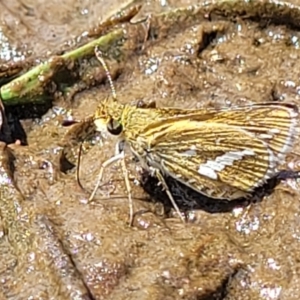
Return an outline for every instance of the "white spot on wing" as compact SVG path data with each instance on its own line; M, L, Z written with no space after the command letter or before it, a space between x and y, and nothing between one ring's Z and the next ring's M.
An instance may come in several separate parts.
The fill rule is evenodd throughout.
M272 128L268 130L268 133L273 134L279 134L280 132L280 130L276 128Z
M219 179L218 178L217 174L215 172L212 168L209 167L204 165L200 165L199 170L198 168L198 172L199 174L215 180Z
M182 156L188 156L189 157L194 156L198 153L194 150L188 150L180 154Z
M254 151L250 149L246 149L242 151L244 154L244 155L253 156L255 155Z
M189 150L187 150L179 155L184 156L186 156L191 157L196 155L197 154L196 147L195 145L192 145Z
M269 134L260 134L259 133L258 138L263 139L272 139L273 137L273 135Z
M199 174L203 175L212 179L217 179L217 173L215 172L219 172L221 171L227 166L232 166L235 161L240 160L245 156L251 156L255 155L254 151L250 149L246 149L242 151L230 151L226 153L223 155L219 156L214 160L209 160L205 163L200 165L198 171Z

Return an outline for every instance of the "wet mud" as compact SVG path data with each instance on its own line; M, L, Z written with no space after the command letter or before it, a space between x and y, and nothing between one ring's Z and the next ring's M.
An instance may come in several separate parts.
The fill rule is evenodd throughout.
M133 227L128 226L129 209L121 167L117 163L106 170L102 187L98 190L93 202L88 203L89 196L94 187L101 163L113 155L116 142L114 137L101 138L94 132L93 123L83 128L80 120L89 121L97 106L111 91L103 72L97 69L81 86L77 85L66 100L60 94L45 104L5 105L0 148L0 299L244 299L300 299L300 214L299 205L300 197L298 180L285 175L256 201L232 205L201 199L175 182L170 182L171 189L177 200L182 202L188 223L183 224L171 207L154 179L149 177L128 150L127 161L133 191L135 216ZM174 1L162 6L160 1L148 1L137 6L127 16L104 23L106 17L128 3L124 1L112 1L110 5L103 1L78 1L50 2L11 1L0 4L0 12L3 22L1 26L1 83L5 83L52 55L57 55L93 39L117 26L124 31L126 60L107 60L113 75L118 100L123 103L155 102L158 107L206 108L211 107L225 107L271 101L291 102L300 105L300 56L299 33L300 1L281 2L277 6L273 2L261 1L256 4L230 1L199 2L199 12L193 14L192 1ZM291 154L282 163L281 170L299 171L300 143L297 139ZM76 168L79 145L82 140L84 144L81 159L79 177L84 190L79 187L76 180ZM172 18L155 18L161 12L170 13L177 8L185 8L184 13ZM197 201L204 205L195 206Z

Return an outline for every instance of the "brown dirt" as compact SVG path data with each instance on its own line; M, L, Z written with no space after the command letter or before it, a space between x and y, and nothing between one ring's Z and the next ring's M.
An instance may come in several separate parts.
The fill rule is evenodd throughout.
M94 203L86 204L89 193L83 192L76 184L74 169L64 174L61 170L61 142L69 129L60 125L71 105L73 117L79 120L92 114L100 101L111 92L107 83L76 95L71 104L60 101L41 118L21 121L27 137L28 146L1 144L0 177L0 234L0 299L236 299L300 299L299 204L299 182L291 179L281 182L272 193L247 209L238 207L226 212L213 213L202 210L188 210L189 223L184 224L176 217L162 215L139 185L133 185L134 197L145 199L134 201L134 211L147 210L147 213L137 215L132 229L128 225L128 204L126 196L109 199L98 192ZM121 74L114 82L119 100L124 103L135 103L139 100L154 101L161 107L224 107L276 100L299 104L300 76L299 27L295 26L299 17L300 1L293 1L294 6L284 6L276 11L269 2L261 2L259 9L254 5L241 10L237 4L234 14L228 14L228 7L214 12L190 23L184 19L165 35L161 24L162 32L151 32L143 50L131 56ZM10 1L1 3L2 30L9 50L1 50L3 63L8 63L14 58L24 54L31 59L66 49L74 37L96 26L100 19L114 7L107 8L103 6L106 1L49 1L29 2ZM82 156L80 179L88 192L93 189L101 162L112 156L115 144L114 138L107 138L102 147L95 146ZM113 195L126 195L120 168L116 165L105 172L103 194L113 191ZM139 166L129 154L127 160L132 178L141 179ZM299 158L291 153L282 168L299 168ZM147 5L133 20L139 20L152 9L156 12L159 7L156 0L155 6ZM189 1L174 1L170 4L178 7ZM297 140L293 151L300 153L300 144ZM60 112L57 106L66 108Z

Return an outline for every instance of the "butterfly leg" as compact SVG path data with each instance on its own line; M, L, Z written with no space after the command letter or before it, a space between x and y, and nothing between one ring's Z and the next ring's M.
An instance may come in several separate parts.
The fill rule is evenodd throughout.
M129 222L130 226L132 226L133 220L133 205L132 196L131 192L132 192L125 160L125 153L123 147L124 146L122 141L118 143L117 143L116 147L115 156L114 156L102 163L99 173L96 185L88 201L89 203L94 197L96 192L99 187L102 180L104 169L116 162L120 161L121 163L122 171L125 182L126 188L128 194L129 210L130 215Z
M155 174L162 185L171 202L173 206L173 207L183 222L185 222L185 219L182 215L173 197L163 176L159 170L157 169L155 169Z
M103 163L102 164L100 168L96 185L93 191L88 200L88 202L91 202L93 199L97 190L98 189L100 184L102 180L104 170L109 166L118 161L124 159L124 151L121 151L121 152L107 160Z
M133 209L132 192L127 169L125 160L125 156L123 154L123 158L121 160L121 165L126 188L128 197L129 213L129 226L132 226L133 222L133 215L134 217ZM124 151L123 152L124 154Z
M129 221L129 226L132 226L134 214L133 211L132 191L129 179L128 171L125 160L125 155L124 148L125 144L124 140L120 140L116 145L115 154L116 157L119 153L123 153L123 155L121 159L120 159L122 170L123 175L127 192L128 197L129 211L129 216L130 214Z

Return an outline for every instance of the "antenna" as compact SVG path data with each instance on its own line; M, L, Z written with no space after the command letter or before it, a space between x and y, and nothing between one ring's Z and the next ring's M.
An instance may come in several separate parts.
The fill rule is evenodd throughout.
M99 60L102 65L104 69L109 82L110 87L112 92L112 95L114 99L117 99L116 92L111 75L109 71L108 67L103 58L103 55L101 50L96 46L94 51L95 53L96 58Z
M85 192L85 190L82 184L81 183L80 178L80 174L79 176L80 170L81 158L82 154L83 142L81 142L80 145L78 153L77 163L76 174L76 180L78 185L82 190L83 191Z

